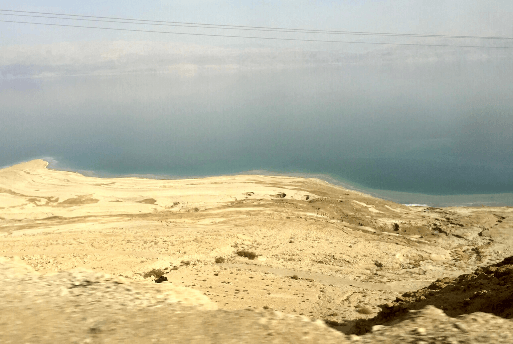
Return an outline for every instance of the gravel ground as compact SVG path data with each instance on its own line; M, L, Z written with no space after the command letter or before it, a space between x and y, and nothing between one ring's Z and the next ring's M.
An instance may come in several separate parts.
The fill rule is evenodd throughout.
M391 326L376 325L370 333L360 336L347 336L330 328L320 320L312 320L306 317L287 315L279 312L246 310L236 311L217 310L215 305L207 297L192 289L154 284L129 282L121 278L83 270L60 273L48 276L38 275L27 266L19 262L0 259L1 280L0 285L0 343L158 343L162 342L199 343L354 343L513 343L513 322L490 314L476 313L451 318L432 306L410 312L405 320Z

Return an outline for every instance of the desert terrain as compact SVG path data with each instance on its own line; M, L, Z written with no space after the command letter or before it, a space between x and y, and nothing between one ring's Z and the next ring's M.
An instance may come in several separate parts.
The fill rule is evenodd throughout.
M234 342L272 342L259 334L243 332L243 328L265 327L267 323L280 324L284 342L339 342L371 339L364 334L393 319L391 314L400 313L405 322L431 314L458 316L482 311L495 314L498 328L511 328L511 312L472 308L468 300L468 311L457 311L450 297L440 297L440 291L464 274L475 274L480 271L501 288L503 300L510 300L513 290L512 275L502 284L502 275L493 275L513 253L513 207L463 207L438 208L403 205L332 185L320 180L280 176L237 175L196 179L166 180L134 178L94 178L76 173L49 169L44 160L34 160L0 170L0 261L5 277L0 289L4 300L0 314L0 341L16 343L13 334L30 333L25 329L49 328L45 323L57 322L63 337L30 337L34 343L76 336L75 342L103 342L101 333L115 333L119 342L156 342L170 339L183 342L227 342L229 332ZM162 317L175 320L165 331L138 336L129 332L118 338L119 327L136 319L153 319L152 324L165 322ZM72 305L66 302L78 290L72 286L81 286L88 290ZM72 322L74 311L88 316L75 315L80 326L61 327ZM90 330L84 339L79 335L81 325ZM92 331L99 318L104 330ZM11 319L14 313L22 315L14 326ZM297 334L311 326L311 336ZM214 328L220 330L219 337L210 337Z

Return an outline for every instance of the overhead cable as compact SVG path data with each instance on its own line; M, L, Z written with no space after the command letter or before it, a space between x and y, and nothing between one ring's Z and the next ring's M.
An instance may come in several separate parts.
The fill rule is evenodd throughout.
M0 15L22 16L27 17L56 19L90 21L145 25L175 26L186 27L231 30L258 31L269 32L299 33L316 34L343 35L378 36L399 37L426 38L466 39L506 40L513 40L513 37L499 36L484 36L462 35L429 34L409 33L371 32L348 31L336 30L325 30L311 29L278 27L256 26L232 25L213 24L193 22L163 21L117 17L97 16L48 12L24 11L0 9Z
M0 20L0 22L24 24L41 25L47 26L68 27L94 29L118 31L154 33L195 36L218 37L233 38L256 39L268 40L287 41L317 42L330 43L362 44L373 45L405 46L445 47L474 48L497 49L513 49L513 46L503 46L505 47L495 46L467 45L437 44L403 43L376 42L356 41L329 40L309 39L277 37L253 36L227 35L216 34L198 33L167 31L132 29L107 27L87 26L50 23L28 22L16 21Z

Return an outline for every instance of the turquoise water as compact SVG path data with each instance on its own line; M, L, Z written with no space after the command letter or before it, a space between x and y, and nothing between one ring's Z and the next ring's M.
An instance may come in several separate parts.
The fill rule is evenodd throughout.
M509 60L446 63L415 65L331 65L321 68L251 70L215 75L199 73L193 76L153 75L85 76L42 78L23 87L21 79L12 85L4 79L0 95L0 167L36 158L51 157L53 167L91 173L102 176L145 175L155 177L182 178L234 174L257 170L284 174L315 175L322 179L405 204L452 205L513 205L513 64Z
M376 189L345 179L342 177L330 174L287 171L283 169L271 171L267 170L227 170L225 165L221 166L217 166L217 173L203 169L187 170L176 170L175 173L170 173L163 170L157 171L151 171L142 167L136 171L124 172L118 170L104 171L97 171L85 168L84 164L82 168L73 167L73 164L69 162L64 163L53 158L49 157L41 157L49 162L49 168L60 170L75 171L88 176L109 177L135 176L139 177L161 179L170 179L202 177L231 174L283 175L296 177L317 178L342 187L363 192L379 198L390 200L398 203L410 205L425 205L442 207L457 206L513 206L513 193L467 194L430 194L410 192Z

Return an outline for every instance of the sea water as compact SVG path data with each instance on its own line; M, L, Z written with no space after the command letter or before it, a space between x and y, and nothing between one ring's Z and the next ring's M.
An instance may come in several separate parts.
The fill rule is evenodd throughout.
M137 177L157 179L168 179L197 178L210 176L244 174L267 175L278 175L319 179L334 185L361 192L380 198L411 206L433 206L438 207L461 206L513 206L513 193L473 193L466 194L460 193L448 194L442 189L440 193L426 193L410 191L402 191L373 188L335 174L307 172L303 171L281 169L269 170L244 170L241 165L238 170L234 168L230 168L225 165L209 169L201 168L186 170L177 169L159 170L141 169L122 171L116 169L110 170L93 170L86 164L82 164L80 168L73 167L73 163L59 161L51 157L40 157L49 162L48 168L59 170L76 171L87 176L104 177ZM451 189L457 193L458 189Z
M0 167L36 158L50 158L52 168L80 171L101 176L146 176L162 178L184 178L256 172L260 173L311 176L404 204L424 204L436 206L465 205L513 205L513 89L510 70L483 68L477 63L469 66L447 66L408 68L388 73L385 67L340 67L262 71L257 69L220 75L201 74L190 76L160 75L83 76L44 78L21 85L4 83L0 96L2 106L0 132Z

